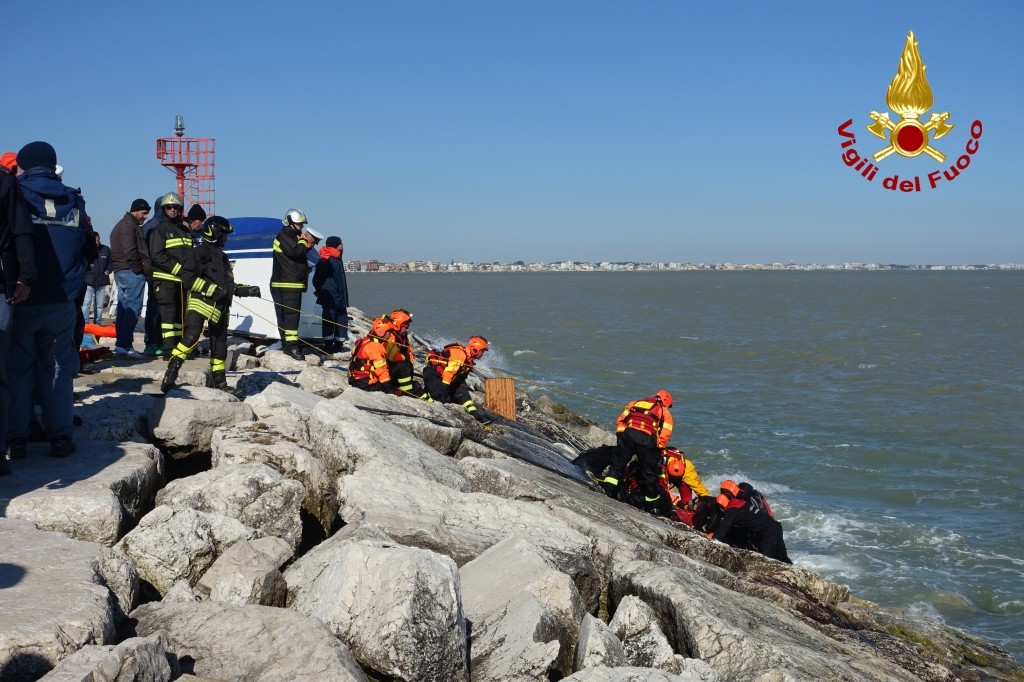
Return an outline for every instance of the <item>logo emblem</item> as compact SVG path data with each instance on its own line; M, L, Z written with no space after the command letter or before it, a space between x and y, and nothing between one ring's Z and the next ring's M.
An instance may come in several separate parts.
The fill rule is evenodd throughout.
M945 154L931 146L929 134L934 133L933 139L938 140L947 134L955 125L947 122L950 116L949 112L933 113L925 124L920 121L921 116L933 106L933 94L926 77L926 68L920 55L914 33L909 31L896 74L892 79L886 94L886 105L901 117L898 122L890 120L889 112L879 113L871 110L870 117L874 122L866 127L870 132L885 141L887 131L889 145L874 153L873 158L877 162L894 153L904 157L915 157L923 153L940 163L946 159Z

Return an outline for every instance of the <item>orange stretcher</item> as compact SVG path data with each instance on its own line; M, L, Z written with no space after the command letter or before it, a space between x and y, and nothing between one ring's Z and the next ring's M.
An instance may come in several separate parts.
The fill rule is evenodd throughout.
M84 329L84 333L93 335L97 338L116 338L116 332L115 325L103 325L92 323L86 323Z

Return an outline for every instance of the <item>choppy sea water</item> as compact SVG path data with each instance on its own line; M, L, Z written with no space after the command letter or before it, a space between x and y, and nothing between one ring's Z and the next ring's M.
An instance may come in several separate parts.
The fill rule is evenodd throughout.
M927 618L940 619L991 641L1024 659L1024 272L670 272L661 273L354 273L348 276L352 305L372 315L403 307L414 313L413 332L439 343L480 333L492 343L484 366L512 373L534 395L544 394L611 428L623 403L665 387L675 396L673 444L686 449L709 488L726 478L749 481L766 494L783 525L790 556L799 564L849 586L856 596Z

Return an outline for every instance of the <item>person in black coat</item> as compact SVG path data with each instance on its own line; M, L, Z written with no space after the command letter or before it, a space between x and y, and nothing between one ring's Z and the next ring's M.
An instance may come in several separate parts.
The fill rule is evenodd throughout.
M332 353L343 352L348 333L349 318L347 310L349 303L346 275L342 258L344 246L340 236L329 236L319 252L320 258L315 267L312 281L317 303L322 307L322 334L325 352Z

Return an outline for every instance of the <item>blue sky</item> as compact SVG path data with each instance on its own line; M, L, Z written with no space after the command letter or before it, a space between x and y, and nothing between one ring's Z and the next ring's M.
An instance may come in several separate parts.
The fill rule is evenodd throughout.
M1024 263L1021 174L1024 5L1020 3L734 3L558 1L484 2L59 2L7 4L3 23L8 55L0 144L7 151L39 138L54 144L68 184L81 186L98 231L105 236L135 197L153 198L175 188L173 175L155 161L154 139L172 135L175 114L184 115L188 136L216 138L216 211L224 216L281 215L291 206L304 209L313 227L345 238L347 258L388 260L585 261ZM886 145L865 130L870 110L886 111L885 95L910 29L917 35L937 111L949 111L955 129L932 145L948 156L941 166L927 157L885 159L872 183L844 165L837 127L853 117L858 151L866 156ZM964 150L973 119L984 123L979 151L956 181L909 195L881 188L883 176L920 177L949 166Z

